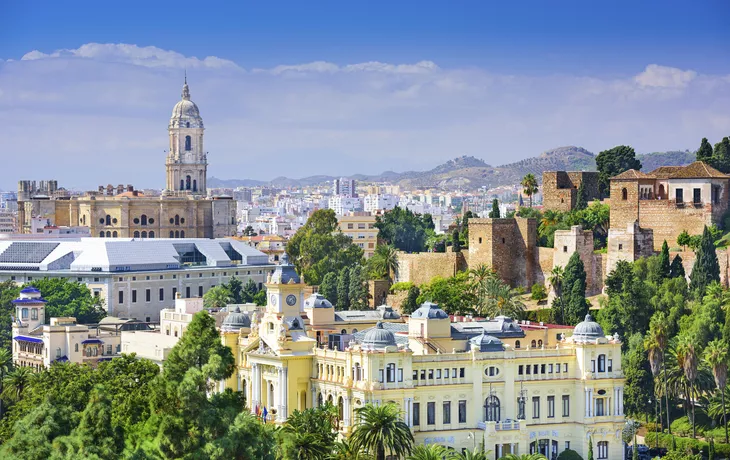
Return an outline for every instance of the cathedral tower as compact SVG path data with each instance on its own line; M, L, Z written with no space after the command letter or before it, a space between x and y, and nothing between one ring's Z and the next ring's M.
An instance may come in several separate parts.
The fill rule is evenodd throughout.
M204 150L204 125L197 106L190 98L190 92L185 78L182 94L182 99L174 106L168 128L170 145L166 161L166 190L173 192L188 191L194 194L206 195L207 156Z

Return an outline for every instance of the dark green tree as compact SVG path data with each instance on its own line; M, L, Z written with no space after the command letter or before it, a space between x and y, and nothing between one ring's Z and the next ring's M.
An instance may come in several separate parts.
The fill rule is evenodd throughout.
M238 304L252 301L250 300L245 300L242 293L243 287L243 283L239 279L232 276L229 281L229 282L223 285L230 293L234 304ZM249 279L249 283L253 281ZM255 282L254 285L255 288Z
M606 293L608 297L608 303L599 311L598 320L608 333L617 333L622 337L629 337L636 333L642 333L647 330L652 312L650 304L651 293L644 282L637 277L632 264L626 261L619 261L614 269L606 279Z
M322 282L319 287L319 293L323 295L333 306L337 304L338 299L337 294L338 293L337 286L338 283L337 276L334 272L329 272L324 278Z
M305 282L312 285L319 285L326 274L330 272L338 272L343 268L362 263L363 250L352 242L351 238L345 235L339 230L337 218L333 210L327 209L314 211L307 221L289 240L286 249L299 274L303 276Z
M673 259L670 268L670 278L680 278L685 279L685 271L682 263L682 259L680 255L676 255Z
M349 269L349 292L348 296L349 300L349 309L354 310L362 310L368 308L368 294L367 281L361 266L355 265Z
M469 236L469 227L468 225L469 219L474 217L473 211L468 211L464 213L462 218L460 228L461 226L461 233L460 237L462 241L464 241L468 246Z
M422 252L426 250L427 230L434 230L435 227L430 213L422 216L416 214L405 208L396 207L380 216L377 216L375 226L379 230L378 235L378 239L402 251L410 253L417 252Z
M101 298L93 297L88 287L81 283L70 281L66 278L44 278L33 281L25 286L30 285L40 290L42 295L47 302L45 309L45 319L48 324L51 317L75 317L80 324L92 324L97 323L106 315Z
M659 263L656 275L656 278L659 284L665 279L669 278L671 274L671 265L670 261L669 248L666 240L664 240L661 251Z
M73 425L71 407L60 404L53 404L47 400L31 409L16 425L11 437L6 441L0 450L0 455L3 459L14 460L48 460L55 451L52 444L53 440L57 437L67 435L71 430Z
M236 303L249 303L254 302L254 299L259 290L256 283L253 279L249 279L246 284L243 288L241 295L241 301Z
M589 437L589 441L588 452L587 460L594 460L593 447L592 437Z
M703 138L700 146L696 153L696 157L697 161L701 161L712 164L713 149L707 138Z
M265 306L267 302L267 298L266 289L262 287L256 294L253 299L253 303L254 303L258 306Z
M588 208L587 195L585 188L585 184L582 180L577 190L576 201L574 209L579 211Z
M401 305L401 312L405 314L410 314L414 311L419 307L418 302L418 298L420 294L420 289L416 286L411 286L408 290L407 296L405 300Z
M4 282L0 282L0 348L5 349L10 353L12 344L12 331L11 316L16 316L15 309L15 305L11 302L18 297L20 289L13 281L9 280Z
M653 398L654 386L653 378L646 352L644 350L643 337L639 332L628 336L628 350L623 354L622 361L622 365L624 372L625 380L624 393L625 414L636 417L642 415L652 413L653 406L648 401Z
M500 218L499 202L498 202L497 198L494 198L492 202L492 208L488 216L490 218L496 219Z
M338 310L348 310L350 305L349 292L350 294L350 272L349 268L343 268L339 273L338 277L337 286L337 301L336 306Z
M720 282L720 270L715 247L713 241L712 235L705 225L700 244L696 253L696 258L690 278L690 289L697 300L704 297L707 286L713 281Z
M730 138L724 137L721 141L715 144L712 158L711 165L722 172L726 173L730 173Z
M453 252L460 252L461 250L460 235L458 229L453 230L452 239L452 248Z
M622 145L600 152L596 157L596 164L599 175L599 189L602 197L608 197L610 194L610 178L630 169L640 170L642 166L640 161L636 159L635 151L632 147Z
M247 225L243 232L243 236L257 236L257 233L256 233L251 225Z
M563 279L561 287L564 307L564 319L566 324L573 325L583 320L588 311L589 306L585 297L586 285L586 274L584 265L577 252L574 252L564 270Z

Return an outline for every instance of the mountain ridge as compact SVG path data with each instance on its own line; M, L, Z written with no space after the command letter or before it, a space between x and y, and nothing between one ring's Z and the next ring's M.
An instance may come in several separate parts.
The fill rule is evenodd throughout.
M389 182L407 188L437 187L448 190L474 190L485 186L491 188L501 186L518 184L524 175L532 172L540 182L543 171L558 170L583 171L596 171L595 154L581 147L573 146L562 146L542 152L537 156L498 166L491 166L482 159L465 155L451 159L427 171L413 171L397 172L389 170L377 175L358 174L341 176L318 175L295 179L281 176L268 181L249 179L219 179L215 177L208 178L208 187L214 188L223 187L227 188L264 186L283 187L300 187L324 184L340 177L350 178L362 182ZM677 166L689 164L696 159L694 153L687 150L681 151L654 152L636 155L642 163L642 171L650 171L660 166Z

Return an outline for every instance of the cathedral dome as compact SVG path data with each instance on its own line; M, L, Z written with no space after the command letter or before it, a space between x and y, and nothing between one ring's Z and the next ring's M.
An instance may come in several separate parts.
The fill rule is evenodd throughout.
M384 328L384 324L382 322L378 322L375 328L368 330L365 334L362 341L362 348L370 350L382 350L390 346L397 346L393 332L390 331Z
M203 122L199 112L198 106L190 99L190 91L185 78L182 94L182 98L173 108L170 123L170 127L179 128L203 128Z
M594 321L590 314L587 314L584 320L575 326L572 337L574 341L592 341L596 339L604 337L604 331L598 323Z

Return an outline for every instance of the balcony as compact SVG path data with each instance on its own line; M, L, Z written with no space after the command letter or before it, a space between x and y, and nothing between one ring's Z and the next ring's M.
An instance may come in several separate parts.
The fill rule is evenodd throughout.
M489 422L481 421L477 422L477 429L483 430L492 429L492 426L494 431L520 431L520 421L516 420L506 420L499 422Z

